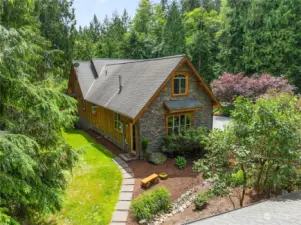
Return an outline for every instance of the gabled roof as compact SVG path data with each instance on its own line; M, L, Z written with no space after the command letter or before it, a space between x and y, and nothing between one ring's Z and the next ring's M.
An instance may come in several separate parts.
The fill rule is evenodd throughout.
M154 59L136 60L130 60L94 59L86 62L74 61L80 66L74 67L84 99L92 103L114 111L131 118L136 119L160 89L169 78L174 70L183 62L187 60L185 56L180 55L178 56L174 56ZM121 91L119 94L119 76L121 76L123 86ZM211 92L211 91L206 85L205 90L210 90L210 96L213 96L213 101L219 104Z

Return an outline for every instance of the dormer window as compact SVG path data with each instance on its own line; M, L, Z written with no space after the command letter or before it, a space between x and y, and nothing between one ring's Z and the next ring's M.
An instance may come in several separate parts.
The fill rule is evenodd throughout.
M183 73L178 73L173 77L172 90L172 95L175 96L184 96L188 95L188 73L182 72Z

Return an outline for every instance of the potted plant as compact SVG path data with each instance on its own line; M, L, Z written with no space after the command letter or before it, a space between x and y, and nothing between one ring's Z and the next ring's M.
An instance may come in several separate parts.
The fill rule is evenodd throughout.
M164 172L163 172L159 174L159 176L161 180L164 180L168 179L168 174Z

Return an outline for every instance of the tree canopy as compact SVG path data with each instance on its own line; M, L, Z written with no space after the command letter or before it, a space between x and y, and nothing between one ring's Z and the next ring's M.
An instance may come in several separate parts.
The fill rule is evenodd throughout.
M64 52L57 49L53 49L50 41L41 35L38 19L39 15L39 2L25 0L17 1L0 0L0 7L1 11L0 18L0 125L0 216L0 223L13 224L24 223L33 224L48 214L60 209L62 197L66 182L64 171L71 169L76 159L76 154L63 140L61 136L61 129L71 127L76 117L74 115L76 107L75 101L61 92L57 87L57 83L64 75L64 69L58 66L63 60Z
M221 195L225 195L233 192L233 188L240 187L238 196L240 199L240 205L243 205L244 196L247 188L255 189L259 193L279 193L282 189L287 189L296 182L297 172L297 166L300 162L301 113L300 108L300 98L289 93L283 93L271 92L257 99L255 105L250 99L241 97L237 98L231 121L224 131L220 130L213 130L205 142L205 148L207 152L204 159L200 159L195 165L196 170L203 173L204 178L212 178L214 182L213 190Z

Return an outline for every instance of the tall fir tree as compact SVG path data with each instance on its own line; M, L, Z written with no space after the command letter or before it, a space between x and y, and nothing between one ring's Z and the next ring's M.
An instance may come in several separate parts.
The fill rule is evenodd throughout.
M228 20L228 27L223 35L223 42L221 56L223 60L224 70L231 72L244 72L249 75L260 72L267 72L275 76L285 75L297 86L299 91L301 91L301 57L300 28L299 24L301 20L300 12L301 10L301 0L294 1L286 0L272 0L264 1L256 0L252 1L250 0L246 1L228 0L229 12L227 16Z
M209 12L202 7L195 9L191 12L185 14L184 25L185 23L185 31L187 47L187 52L194 65L209 84L216 77L215 65L217 60L218 46L218 33L221 27L221 20L219 15L217 11L212 10Z
M201 4L200 0L181 0L181 5L182 11L183 13L188 12L190 12L197 8L201 6Z
M41 34L49 40L51 41L53 49L58 49L64 52L65 58L67 59L67 63L71 63L70 62L72 58L72 54L74 47L75 36L74 35L76 21L75 20L75 13L74 8L72 8L73 4L73 0L69 1L70 0L41 0L40 3L41 4L40 9L40 14L39 19L41 23Z
M0 181L1 185L0 192L0 224L35 224L46 216L59 210L62 204L62 198L66 184L66 171L74 166L75 154L64 141L61 135L61 129L71 127L75 119L76 102L71 98L60 92L51 84L57 72L57 58L61 58L61 53L52 49L51 42L41 36L38 17L37 2L29 0L12 1L0 0L0 58L0 165Z
M96 43L99 39L101 35L101 24L98 19L96 15L94 15L93 19L90 23L89 29L90 33L93 43Z
M167 15L166 22L163 31L163 39L161 48L162 54L164 56L180 54L185 54L186 50L184 49L186 48L185 44L184 27L182 21L182 17L181 12L178 5L176 1L173 1L169 7L169 9Z
M147 34L149 29L149 23L152 12L151 9L152 9L151 5L150 0L140 0L138 8L135 16L132 22L133 24L133 28L136 32L140 33L144 33Z

